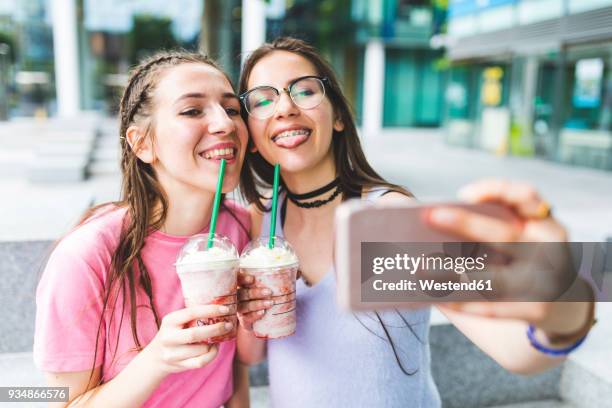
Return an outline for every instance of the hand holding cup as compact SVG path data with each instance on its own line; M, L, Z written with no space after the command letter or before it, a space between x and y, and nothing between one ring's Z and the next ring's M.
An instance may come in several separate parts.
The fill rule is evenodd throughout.
M223 336L235 329L233 324L228 322L221 322L209 325L188 327L189 322L201 319L215 319L228 313L228 307L217 305L198 305L181 309L166 315L162 320L159 331L147 347L149 354L154 360L154 364L159 367L161 372L168 374L203 367L213 361L218 351L218 344L208 344L211 338Z
M262 318L267 310L271 308L273 304L272 297L272 292L269 288L255 287L255 278L242 272L238 273L238 318L242 326L247 330L252 331L254 322Z

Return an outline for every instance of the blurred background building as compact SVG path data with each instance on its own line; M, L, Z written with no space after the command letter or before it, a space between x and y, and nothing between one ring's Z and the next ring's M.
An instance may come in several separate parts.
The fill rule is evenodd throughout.
M497 154L533 156L576 165L612 170L612 0L179 0L171 2L160 0L0 0L0 108L0 117L73 115L81 110L114 114L129 68L141 58L161 48L203 49L218 59L234 80L238 79L242 54L266 39L286 34L304 38L315 44L334 64L366 137L372 139L385 128L442 127L447 144L487 150Z
M612 163L612 0L455 0L450 2L447 35L444 40L451 65L446 93L446 135L449 143L483 148L494 152L539 156L562 162L611 170Z

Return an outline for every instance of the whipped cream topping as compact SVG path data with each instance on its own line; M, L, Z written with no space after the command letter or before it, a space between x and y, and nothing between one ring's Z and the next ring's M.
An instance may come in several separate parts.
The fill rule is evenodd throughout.
M223 248L213 247L203 251L197 251L189 253L185 253L177 265L192 264L209 264L232 263L239 263L233 252L224 250Z
M294 265L298 265L298 258L293 252L284 248L277 247L270 249L264 246L259 246L261 247L254 248L241 256L240 261L240 266L246 268L261 268L285 266Z

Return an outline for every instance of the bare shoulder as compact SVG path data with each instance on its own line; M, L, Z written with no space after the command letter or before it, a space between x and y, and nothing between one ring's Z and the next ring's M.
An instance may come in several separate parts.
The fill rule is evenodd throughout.
M259 237L261 232L261 226L263 218L263 212L253 203L248 206L247 210L250 216L251 220L251 239Z
M385 194L378 198L376 201L377 204L416 204L417 200L413 197L394 191Z

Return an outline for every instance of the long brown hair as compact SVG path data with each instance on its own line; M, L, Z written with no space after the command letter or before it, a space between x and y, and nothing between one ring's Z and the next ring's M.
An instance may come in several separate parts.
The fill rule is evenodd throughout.
M119 111L120 127L119 131L121 155L120 164L122 176L121 197L119 201L100 205L89 210L82 218L80 224L88 221L108 208L125 208L126 212L124 217L118 244L113 254L103 296L103 310L98 326L94 359L95 364L101 331L104 323L104 311L111 307L110 321L114 318L115 306L119 298L123 299L120 323L122 325L127 302L130 306L131 332L136 348L140 351L143 347L138 335L136 316L137 312L136 290L139 285L147 295L150 308L159 329L160 318L154 306L153 290L149 274L141 256L146 237L153 231L160 229L166 219L168 207L168 199L156 176L152 166L140 160L134 152L138 150L138 144L143 142L145 137L154 138L153 96L162 72L166 69L187 63L200 63L210 65L224 74L231 85L231 80L215 62L206 55L181 51L162 51L141 62L132 71L120 102ZM135 123L145 128L145 136L136 142L136 146L130 146L126 138L127 129ZM119 341L119 329L115 345L115 354ZM230 211L228 212L238 221L237 217ZM222 200L222 207L228 210Z
M382 187L411 196L407 190L400 186L387 182L374 170L365 157L358 135L354 117L350 104L344 95L332 67L318 52L314 47L302 40L289 37L280 37L269 43L264 44L251 53L244 64L239 83L239 92L242 93L248 90L248 80L254 67L261 59L275 51L287 51L302 56L314 65L319 76L328 78L326 86L326 96L333 106L335 118L341 121L344 125L344 129L340 131L333 130L332 145L337 174L343 193L343 199L353 196L361 195L363 188ZM258 152L253 153L247 151L241 174L241 190L248 202L256 204L261 211L267 211L263 204L265 198L260 192L262 188L268 188L272 186L274 169ZM242 114L246 123L249 114L243 108Z
M248 82L251 72L258 61L275 51L288 51L303 57L315 66L318 75L327 78L326 93L334 110L335 118L343 122L344 129L340 131L333 130L332 146L337 175L345 200L352 196L360 196L364 188L380 187L407 195L412 196L411 192L400 186L387 182L374 170L367 160L360 143L352 110L348 101L342 91L333 69L314 47L302 40L289 37L280 37L269 43L264 44L251 53L244 64L239 83L240 94L248 90ZM241 173L241 191L249 203L254 203L262 211L270 211L264 205L266 197L261 194L260 189L272 187L274 168L257 152L253 153L248 150ZM409 376L417 373L404 367L397 347L382 316L378 312L374 313L385 334L399 367L403 373ZM394 311L418 341L423 342L399 310ZM358 315L353 314L363 327L374 335L381 337L361 321ZM241 112L246 123L248 114L244 108Z

